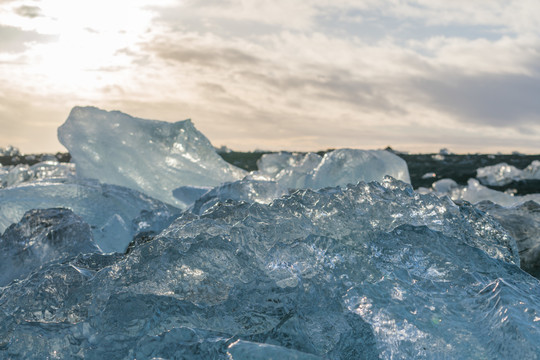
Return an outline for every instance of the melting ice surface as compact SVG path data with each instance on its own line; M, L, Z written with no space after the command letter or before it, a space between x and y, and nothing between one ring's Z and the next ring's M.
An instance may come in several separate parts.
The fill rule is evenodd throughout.
M478 205L484 212L467 203L456 205L451 199L412 191L405 162L389 152L342 149L324 155L279 153L262 157L258 172L248 174L222 161L204 136L188 121L171 124L134 118L119 112L106 112L93 108L75 108L58 134L72 153L78 177L73 176L73 168L10 168L1 173L5 180L0 198L0 358L185 359L367 359L498 358L539 359L540 350L540 282L520 269L520 252L525 265L534 270L538 253L537 236L528 225L538 228L537 204L532 202L509 209L486 202ZM434 184L435 193L455 194L457 201L476 192L497 198L501 192L489 193L476 181L463 188L449 181ZM167 203L187 209L184 213Z
M48 264L29 276L3 288L0 297L0 353L5 357L117 359L148 358L301 358L369 359L452 358L537 358L540 351L540 282L520 269L515 241L492 219L468 205L458 207L447 198L417 194L405 183L388 178L382 182L313 191L301 190L267 204L231 202L218 204L199 216L186 212L154 239L136 246L128 255L81 255Z

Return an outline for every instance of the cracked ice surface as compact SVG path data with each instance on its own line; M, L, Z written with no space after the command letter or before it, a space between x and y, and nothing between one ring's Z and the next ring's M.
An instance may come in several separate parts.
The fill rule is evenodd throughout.
M151 198L134 190L115 185L101 184L95 180L81 179L51 179L39 182L27 183L12 187L0 189L0 232L4 231L8 226L19 221L25 212L32 209L42 209L58 207L69 208L91 226L94 240L104 252L123 252L131 241L136 231L141 230L134 223L140 215L141 211L163 213L172 215L178 213L178 209Z
M312 359L318 357L334 359L369 358L401 359L462 358L537 358L540 351L540 282L520 269L515 241L493 220L469 205L457 206L448 199L414 193L406 184L388 178L381 183L362 183L344 188L329 188L319 191L301 190L267 204L228 202L215 205L199 216L186 212L154 239L136 247L127 255L82 255L46 266L23 280L0 289L0 354L5 357L120 359L145 358L285 358Z
M106 183L124 186L140 191L156 199L183 208L187 206L172 195L172 191L179 187L188 185L205 186L215 186L227 181L239 180L246 175L245 171L227 163L217 154L208 139L194 127L190 120L180 121L173 123L136 118L117 111L108 112L92 107L75 107L64 124L58 130L58 139L69 151L77 167L77 174L82 177L94 178Z

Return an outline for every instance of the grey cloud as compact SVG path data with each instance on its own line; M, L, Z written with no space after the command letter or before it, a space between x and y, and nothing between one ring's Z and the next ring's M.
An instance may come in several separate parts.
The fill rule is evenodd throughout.
M428 99L428 105L455 116L459 120L468 123L500 127L538 125L540 121L540 77L515 74L493 74L469 75L448 73L440 77L436 76L430 79L423 79L415 81L413 85L424 96Z
M313 68L310 73L315 73L322 74L319 76L308 74L288 74L283 72L278 76L269 76L259 72L245 72L242 74L249 79L260 83L271 88L272 92L280 94L283 93L295 93L301 97L308 95L310 99L317 101L330 101L345 104L362 111L372 111L393 112L402 114L406 111L396 104L392 103L389 99L384 86L371 83L368 81L356 78L354 74L348 71L334 68L321 68Z
M209 68L215 71L225 69L235 75L234 82L245 84L256 91L281 97L286 93L293 103L296 99L306 99L319 102L331 102L345 105L360 111L370 111L401 114L405 113L404 107L392 102L385 86L360 78L352 71L327 65L301 64L296 64L297 71L292 71L278 62L273 62L232 47L218 47L212 48L200 45L196 39L188 38L177 44L156 40L146 48L162 59ZM230 100L240 104L241 100L231 98L227 92L216 93L214 88L214 95L217 100ZM228 85L221 83L222 90ZM300 108L302 104L298 103L294 107Z
M39 7L35 6L34 6L23 5L15 9L15 11L18 15L25 17L31 18L35 18L41 16L41 10Z
M1 52L6 52L15 53L24 51L26 48L28 43L33 42L47 42L52 41L57 37L48 35L44 35L34 31L26 31L19 28L10 26L0 25L0 46Z
M162 42L153 43L149 46L149 50L155 53L160 57L164 59L171 60L182 63L188 63L208 67L220 67L224 65L228 66L251 65L257 65L261 60L245 52L232 48L208 48L200 47L191 40L187 40L182 44L173 44Z

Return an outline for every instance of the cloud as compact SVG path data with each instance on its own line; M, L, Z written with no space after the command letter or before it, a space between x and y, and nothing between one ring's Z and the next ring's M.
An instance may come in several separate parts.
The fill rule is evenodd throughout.
M434 77L418 80L412 85L429 100L427 106L432 106L451 115L463 123L501 127L511 127L533 125L537 126L540 122L540 102L537 95L540 94L540 78L516 74L493 74L471 75L451 73L444 74L438 78Z
M42 16L41 10L38 6L33 6L23 5L16 8L15 11L18 15L25 17L31 18L35 18L41 16Z
M198 44L198 39L194 38L187 38L181 37L173 43L166 41L155 40L145 46L145 49L156 54L159 58L170 60L181 63L186 63L195 64L201 66L211 67L230 66L253 66L260 63L260 59L246 52L230 47L214 47Z
M0 25L0 52L15 53L26 51L30 43L43 43L52 41L56 38L55 36L45 35L39 33L35 31L27 31L17 27L11 26Z

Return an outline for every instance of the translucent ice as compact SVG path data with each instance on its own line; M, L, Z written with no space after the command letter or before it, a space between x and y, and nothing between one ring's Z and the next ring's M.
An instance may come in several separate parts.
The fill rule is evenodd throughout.
M186 212L154 239L136 246L126 255L86 255L48 265L25 279L0 289L0 356L16 358L188 358L290 358L307 359L317 357L333 359L535 358L540 351L540 281L520 270L515 241L490 217L468 205L458 207L448 199L416 193L404 183L387 178L381 183L362 183L344 188L329 188L319 191L301 190L267 204L228 201L210 208L201 216Z
M506 185L514 181L540 179L540 161L535 160L523 170L517 169L516 167L503 163L477 169L477 178L483 185L502 186Z
M214 188L203 195L195 202L191 210L194 214L201 214L205 211L219 202L228 200L243 201L251 203L255 202L257 203L266 204L289 193L287 188L276 182L272 181L265 181L249 180L245 179L240 181L225 183L220 186Z
M516 240L520 256L521 268L540 279L540 204L534 201L530 201L511 208L506 208L487 201L476 204L476 207L486 212L497 220Z
M303 155L286 153L268 154L263 155L258 163L259 173L263 175L267 175L267 179L274 180L287 187L293 189L310 188L317 189L330 186L344 186L348 184L355 184L359 181L381 181L387 175L406 182L411 183L406 162L393 153L383 150L338 149L327 153L322 157L314 153Z
M0 232L4 231L8 226L19 221L25 212L32 209L38 209L60 207L71 209L74 213L82 217L92 228L94 239L103 251L107 252L114 251L123 252L131 240L136 231L131 222L140 215L141 211L160 211L170 213L177 213L177 209L130 189L113 185L101 184L96 181L80 179L76 181L72 179L68 180L57 179L56 181L52 180L25 184L0 190Z
M58 130L59 140L69 151L77 167L77 174L83 177L99 179L103 183L115 184L135 189L162 201L185 208L185 204L173 197L172 191L178 187L187 185L206 186L216 186L223 182L241 179L245 175L245 171L228 164L217 154L207 138L194 127L190 120L173 123L140 119L117 111L108 112L92 107L75 107L64 124Z
M442 179L432 184L432 188L430 189L422 188L418 191L423 194L432 192L439 196L449 196L452 200L457 201L465 200L474 204L487 200L502 206L510 207L524 203L528 201L533 201L540 202L540 194L531 194L520 196L515 196L511 194L491 189L480 184L479 180L473 179L469 179L467 186L460 186L451 179Z
M503 186L521 178L522 171L511 165L504 163L499 164L485 167L477 169L477 173L476 177L483 185Z
M68 209L52 208L53 209L31 210L27 212L19 223L11 225L4 233L0 239L0 286L4 286L14 279L24 277L41 266L52 261L72 257L81 253L101 252L99 247L94 243L90 226Z
M535 160L523 170L523 178L526 179L540 179L540 162L539 160Z
M41 162L31 166L25 165L19 165L11 167L4 172L0 172L0 188L3 188L20 184L39 180L71 177L75 176L75 165L70 163L60 163L56 160L51 160L47 161Z

